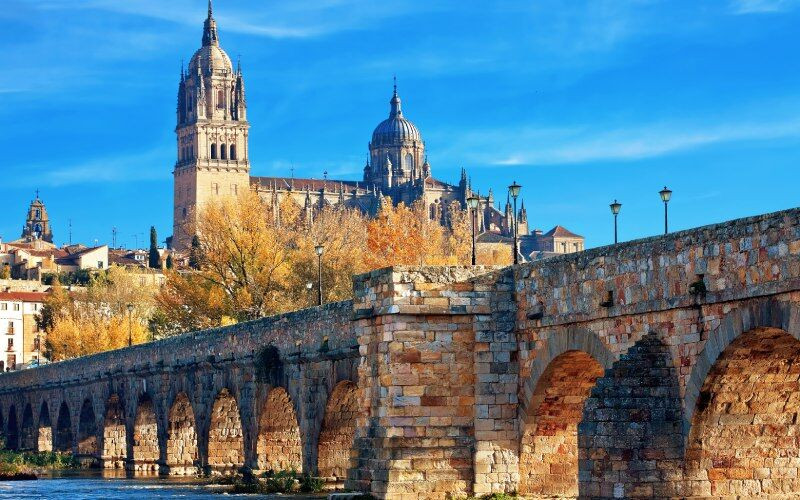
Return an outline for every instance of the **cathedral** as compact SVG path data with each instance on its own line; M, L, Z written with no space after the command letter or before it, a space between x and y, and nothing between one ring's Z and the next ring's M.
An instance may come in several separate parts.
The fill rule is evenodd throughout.
M466 171L462 169L459 184L451 184L435 179L425 151L425 143L418 128L405 116L396 83L390 100L388 117L376 126L371 137L368 156L361 181L283 177L251 177L248 144L249 129L244 81L240 65L235 70L229 57L220 45L217 27L209 0L208 14L204 24L202 45L192 57L187 68L181 70L177 100L177 160L174 170L174 220L171 246L179 251L187 249L191 240L197 209L217 196L237 195L242 189L253 189L267 202L276 206L287 197L291 198L312 218L315 211L327 205L349 207L374 216L385 202L412 204L421 200L432 219L447 225L450 211L454 205L466 210L468 197L479 197L477 228L480 233L489 233L506 240L512 235L513 211L510 200L506 199L504 210L496 208L492 190L485 197L473 192ZM524 202L518 211L519 232L523 255L536 248L536 233L530 235Z

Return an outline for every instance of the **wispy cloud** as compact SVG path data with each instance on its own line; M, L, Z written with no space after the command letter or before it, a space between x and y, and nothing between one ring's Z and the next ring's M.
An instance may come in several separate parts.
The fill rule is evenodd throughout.
M446 154L468 158L471 162L495 165L541 165L574 164L614 160L630 161L661 156L716 144L743 141L767 140L800 137L800 119L787 121L728 125L713 125L709 126L672 123L661 123L611 130L600 130L591 127L550 129L546 128L524 128L474 131L463 136Z
M790 10L797 7L800 3L798 0L732 0L731 5L732 12L736 14L746 14L769 13L782 12Z
M170 168L164 166L169 164L173 149L158 148L138 153L98 158L94 158L65 165L61 164L17 165L13 166L12 170L18 172L27 172L18 180L19 186L49 186L54 187L77 184L120 182L129 182L147 180L169 179Z

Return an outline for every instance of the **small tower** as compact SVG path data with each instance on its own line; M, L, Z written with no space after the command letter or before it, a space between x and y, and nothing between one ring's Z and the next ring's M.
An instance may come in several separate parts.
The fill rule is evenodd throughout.
M522 200L518 215L518 234L520 236L529 234L529 230L528 223L527 214L524 203L524 200Z
M53 237L48 215L44 204L39 198L37 190L35 199L31 202L24 227L22 233L22 239L29 241L41 240L52 243Z

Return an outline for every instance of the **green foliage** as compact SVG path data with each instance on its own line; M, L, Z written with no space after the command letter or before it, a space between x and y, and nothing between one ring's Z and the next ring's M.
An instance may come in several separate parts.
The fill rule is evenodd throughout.
M160 262L160 257L158 251L158 247L157 242L158 242L156 230L154 226L151 226L150 231L150 243L148 261L148 267L156 269L161 267Z
M66 454L54 452L18 452L4 449L0 449L0 478L32 479L36 478L35 474L37 470L44 469L76 469L80 467L80 463L70 454Z
M51 273L44 274L42 277L42 283L46 285L53 285L56 281L64 286L74 285L79 286L87 286L91 281L93 273L87 269L82 269L73 272Z
M11 272L10 267L8 263L5 263L0 270L0 279L10 279L11 277Z
M199 237L195 234L192 238L191 242L191 246L189 258L189 265L192 269L199 270L201 266L202 262L202 251L200 242Z
M283 471L275 471L269 470L261 478L249 477L238 477L233 480L233 493L270 494L305 493L317 493L323 490L324 484L322 479L305 474L299 474L295 470Z
M173 259L171 254L168 254L167 257L165 265L167 269L173 269L174 265Z

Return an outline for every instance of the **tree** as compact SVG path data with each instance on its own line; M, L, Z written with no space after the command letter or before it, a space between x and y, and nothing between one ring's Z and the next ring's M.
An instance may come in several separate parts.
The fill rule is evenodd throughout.
M174 265L172 254L168 254L167 256L165 265L166 269L170 270L173 269Z
M189 265L191 269L199 270L201 265L201 261L202 257L201 252L201 247L200 240L197 234L192 236L189 260Z
M10 279L11 277L10 266L8 263L4 263L1 270L0 271L0 279Z
M157 233L155 227L151 225L150 232L150 241L149 256L149 260L148 264L150 268L161 268L160 257L158 250L157 239Z
M46 334L45 349L47 358L56 361L127 346L130 333L133 343L141 343L149 338L146 321L152 312L154 303L152 286L140 282L140 275L120 267L111 267L104 273L100 273L92 278L85 290L69 292L65 291L56 280L37 319L37 323ZM132 311L128 311L128 303L133 305Z

